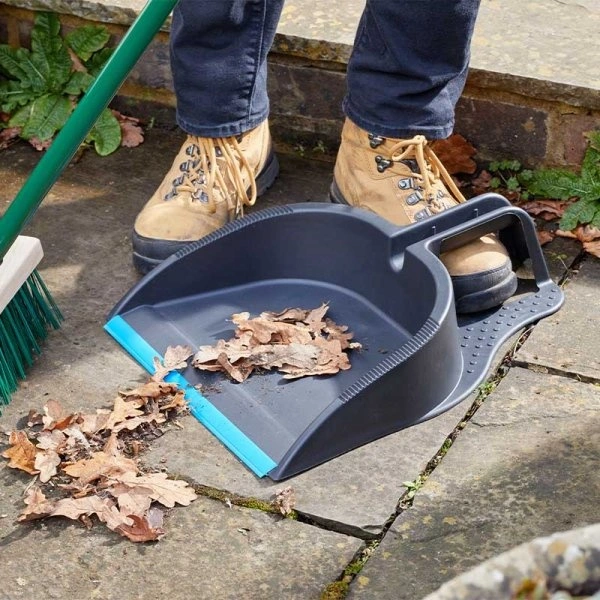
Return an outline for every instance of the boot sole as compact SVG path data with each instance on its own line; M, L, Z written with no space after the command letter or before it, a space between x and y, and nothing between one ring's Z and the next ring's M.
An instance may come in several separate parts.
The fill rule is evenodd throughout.
M138 235L134 230L132 234L133 262L135 269L141 274L146 274L168 257L193 242L193 240L185 241L159 240ZM257 192L257 196L262 195L273 184L279 173L279 163L275 154L272 152L263 169L256 177Z
M458 313L465 314L479 312L490 309L501 304L512 296L516 291L518 284L517 276L512 270L511 263L509 259L505 264L498 268L491 270L464 276L451 276L455 298L455 306ZM342 194L334 179L330 188L329 195L331 202L350 206Z

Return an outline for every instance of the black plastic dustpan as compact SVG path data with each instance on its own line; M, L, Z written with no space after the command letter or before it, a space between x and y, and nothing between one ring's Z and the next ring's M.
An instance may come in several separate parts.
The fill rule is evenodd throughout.
M485 376L493 356L503 341L522 327L558 310L564 299L560 288L550 280L531 217L499 196L490 193L401 230L366 210L327 204L299 204L264 210L240 219L172 256L141 280L113 309L105 329L151 373L155 356L162 357L167 347L181 344L196 347L234 336L230 315L248 310L251 314L294 307L312 308L328 301L330 317L338 323L348 325L364 349L351 355L352 368L333 376L285 380L277 373L254 375L241 384L231 382L221 374L188 369L168 376L186 389L192 413L255 473L280 481L366 443L438 415L464 399ZM535 290L512 300L495 310L466 316L456 314L450 277L439 259L439 254L490 232L498 232L516 265L530 256L535 278ZM197 389L213 390L206 399Z

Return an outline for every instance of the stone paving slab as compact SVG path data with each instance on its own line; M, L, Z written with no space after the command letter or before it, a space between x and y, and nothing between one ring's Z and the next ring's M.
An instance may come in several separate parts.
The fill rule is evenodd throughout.
M169 512L165 521L166 536L155 544L135 545L98 524L88 531L81 525L65 519L55 519L27 524L14 523L17 505L22 506L22 494L27 479L7 468L0 471L0 513L7 516L0 518L0 575L2 600L62 599L143 600L214 598L223 599L256 598L278 600L282 598L318 598L321 590L339 575L360 547L360 540L259 511L232 507L201 497L185 508L175 508Z
M322 523L343 531L365 537L371 537L379 533L395 510L398 500L405 490L402 482L414 480L440 448L446 438L460 421L470 404L465 402L437 418L371 443L283 482L272 482L269 478L259 479L200 424L191 417L184 422L185 429L181 431L174 430L155 442L145 459L152 466L162 465L171 472L192 480L197 483L247 496L270 500L278 489L289 486L293 487L296 498L296 509Z
M401 514L391 527L382 543L353 584L350 598L407 599L420 598L433 591L443 583L490 557L536 537L600 522L600 476L597 467L600 456L600 396L596 385L577 382L569 378L537 373L515 367L487 399L416 496L413 507Z
M561 310L538 324L530 337L517 353L515 357L517 362L529 364L542 370L547 367L564 371L587 378L600 379L600 339L597 333L598 317L597 309L600 296L600 260L589 255L581 265L578 274L565 286L566 302Z
M102 329L107 312L138 278L131 265L129 232L138 210L154 190L182 141L180 133L151 129L143 146L100 158L86 152L79 163L68 168L35 217L31 233L41 238L46 253L41 272L67 318L61 329L51 335L38 362L0 421L0 426L9 431L30 408L39 408L50 398L57 398L70 410L93 409L109 405L119 389L136 386L148 376ZM240 495L269 500L277 489L289 484L295 488L299 510L321 522L366 538L378 534L404 491L403 482L414 480L460 421L474 399L470 397L453 410L433 420L365 446L282 484L258 479L193 418L184 420L185 430L167 434L155 444L145 460L204 485ZM307 161L283 156L281 177L256 208L296 201L325 200L330 181L332 164ZM28 175L38 155L23 144L4 151L5 168L0 168L0 202L16 195L20 182ZM498 353L495 365L509 348L514 338ZM563 271L561 264L556 262L554 275L559 278Z

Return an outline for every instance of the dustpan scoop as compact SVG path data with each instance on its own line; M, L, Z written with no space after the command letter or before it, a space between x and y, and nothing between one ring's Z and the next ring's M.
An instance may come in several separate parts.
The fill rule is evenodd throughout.
M438 415L459 403L483 380L495 353L504 341L526 325L558 310L563 301L562 291L550 279L530 216L498 195L488 194L401 230L375 215L355 208L323 204L300 204L263 210L232 223L174 255L142 279L112 310L105 328L148 372L154 372L153 358L163 357L167 347L181 344L196 347L232 337L234 327L229 319L234 312L280 311L289 307L311 308L329 302L329 316L336 322L348 325L364 349L351 355L352 369L327 377L308 377L288 382L275 372L251 377L242 384L191 367L167 377L185 389L192 413L256 474L281 481L366 443ZM456 315L451 280L438 255L496 230L509 250L514 265L530 257L535 278L535 291L517 297L493 310L466 316Z

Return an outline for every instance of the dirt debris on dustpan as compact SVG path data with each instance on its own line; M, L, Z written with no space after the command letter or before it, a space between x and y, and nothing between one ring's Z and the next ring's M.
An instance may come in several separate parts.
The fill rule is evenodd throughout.
M289 308L279 312L264 312L252 319L247 311L232 315L231 320L236 326L234 337L229 340L218 340L214 346L201 346L192 359L192 365L201 370L224 373L236 382L243 383L254 371L277 369L286 380L315 375L330 375L352 368L347 351L362 349L361 344L352 340L353 336L346 325L339 325L326 316L329 306L323 303L320 307L312 309Z
M2 455L9 460L8 466L25 472L35 477L27 488L24 500L26 506L18 517L21 522L60 516L79 521L89 528L93 525L93 515L107 527L134 542L158 541L164 534L163 521L164 510L178 505L187 506L196 498L196 493L185 481L170 479L164 472L145 472L138 459L140 450L163 432L164 426L187 412L187 403L181 390L174 384L152 380L137 388L119 393L110 409L98 409L94 414L70 413L56 400L48 400L41 414L31 410L27 417L27 428L9 433L9 446ZM168 364L181 365L181 351L175 351Z

